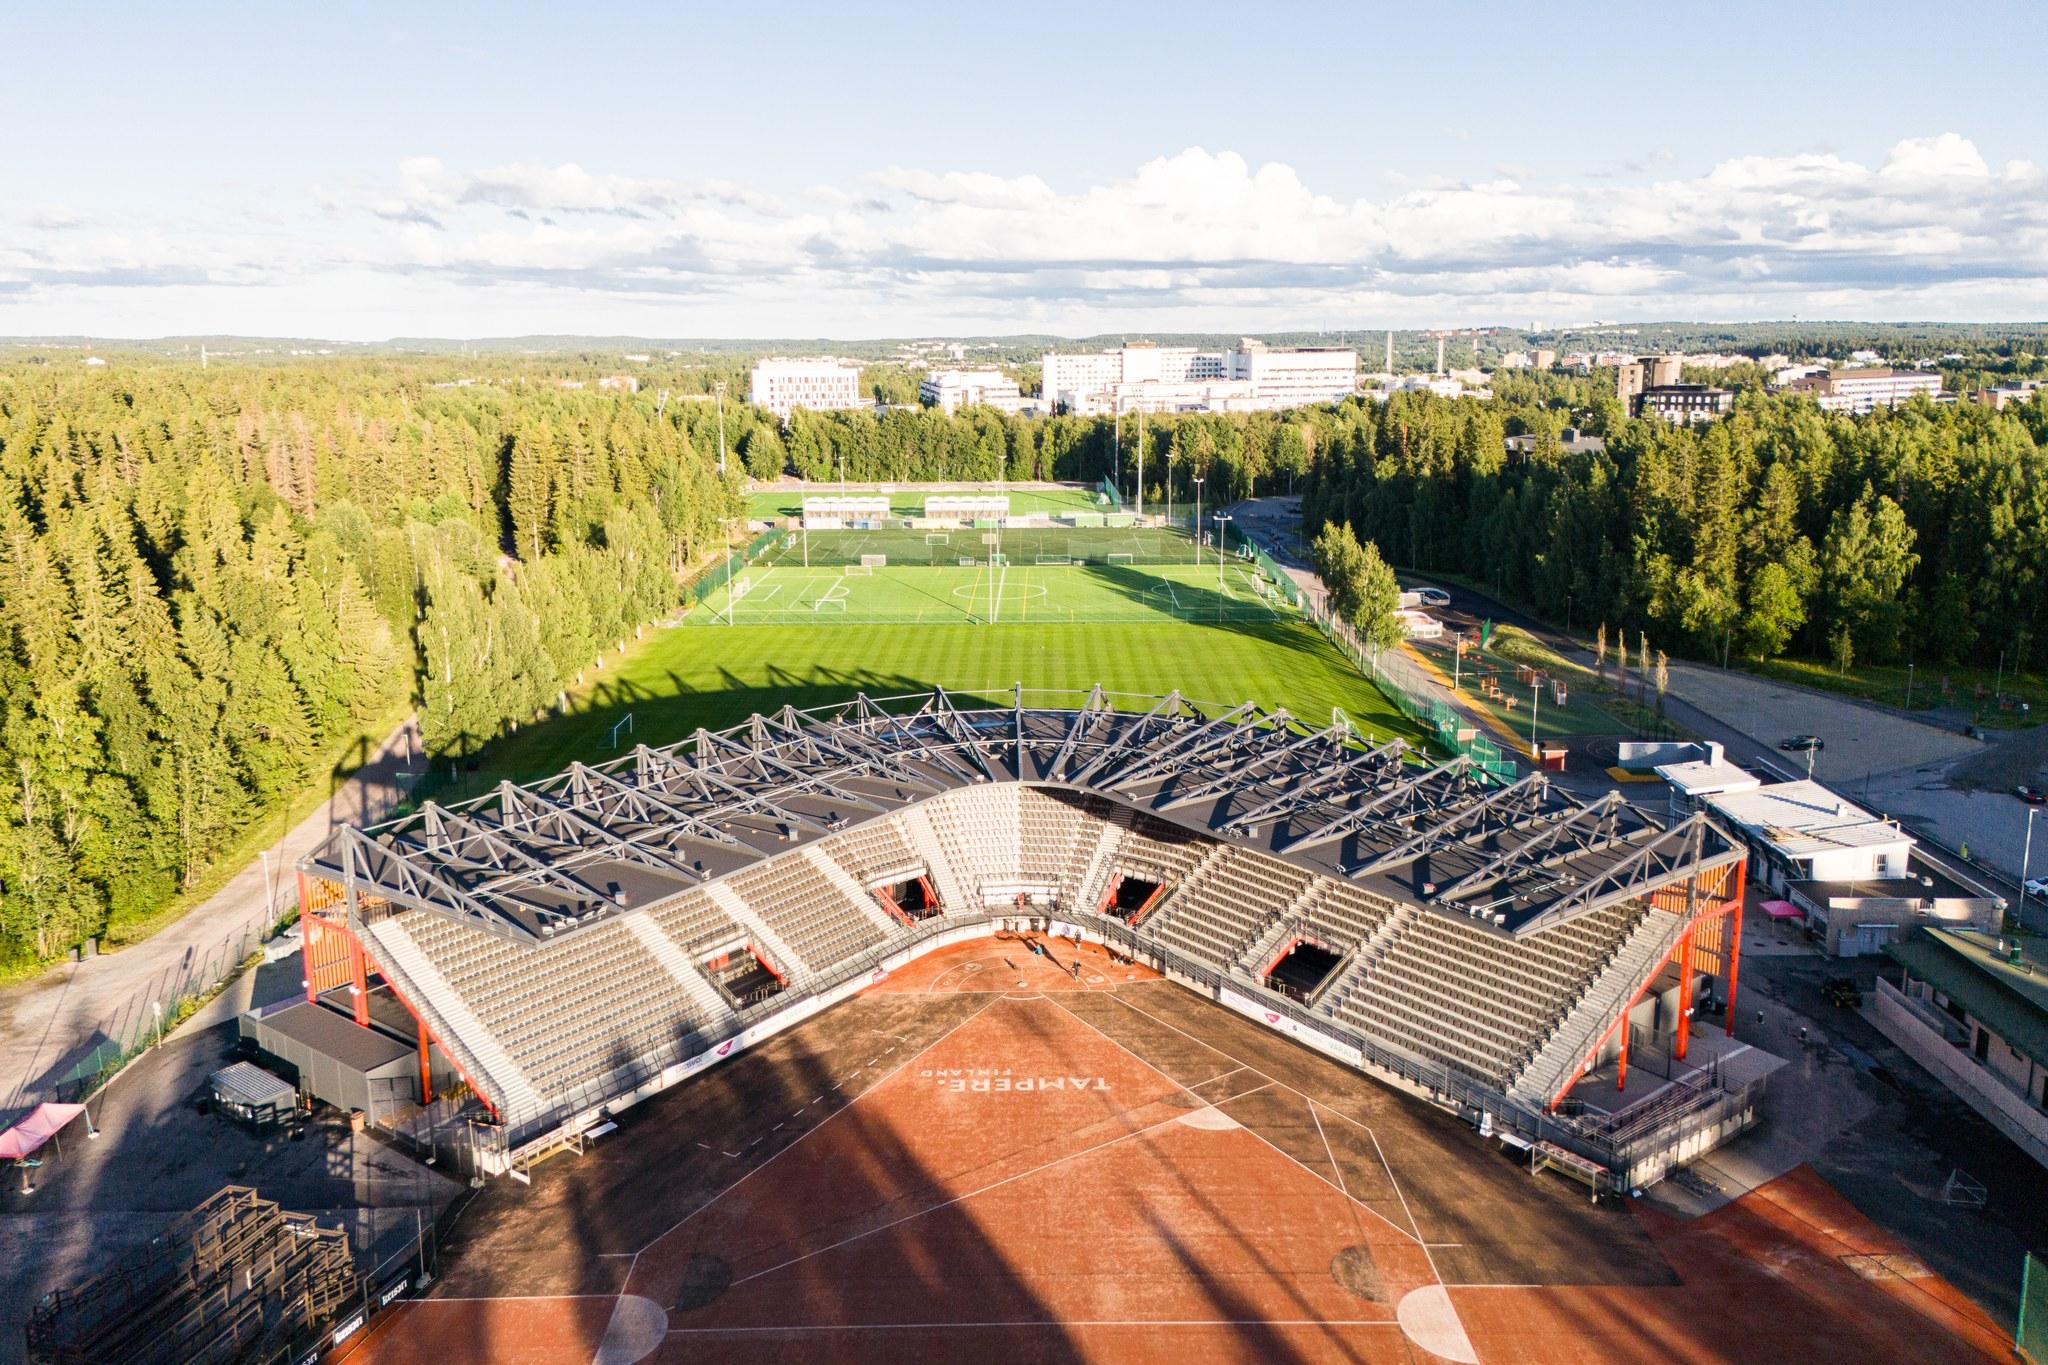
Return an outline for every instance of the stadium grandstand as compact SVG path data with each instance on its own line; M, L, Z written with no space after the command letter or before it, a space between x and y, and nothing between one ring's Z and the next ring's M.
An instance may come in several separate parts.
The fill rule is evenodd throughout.
M1182 697L1115 699L1100 690L1045 702L1019 689L1006 705L961 702L944 691L770 715L446 807L430 803L381 827L342 827L299 865L309 999L343 991L365 1025L373 975L406 1006L418 1032L424 1099L431 1053L446 1058L487 1113L472 1127L482 1168L507 1171L605 1121L608 1114L795 1024L938 946L1028 925L1104 944L1267 1026L1525 1145L1542 1144L1599 1169L1613 1185L1654 1179L1752 1121L1754 1094L1709 1083L1665 1092L1648 1115L1578 1113L1569 1095L1588 1069L1617 1063L1625 1086L1632 1017L1647 998L1687 1019L1710 998L1734 1021L1734 924L1744 881L1744 849L1703 814L1667 823L1610 793L1577 799L1539 773L1502 782L1460 757L1429 762L1403 742L1370 743L1340 716L1323 727L1253 705L1201 707Z

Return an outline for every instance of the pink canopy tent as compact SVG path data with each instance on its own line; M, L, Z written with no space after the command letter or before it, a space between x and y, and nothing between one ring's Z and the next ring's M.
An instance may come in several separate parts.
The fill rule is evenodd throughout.
M0 1135L0 1160L20 1160L28 1157L54 1138L62 1128L86 1109L83 1104L42 1103Z
M1803 919L1805 913L1790 902L1781 899L1764 901L1761 907L1772 920Z

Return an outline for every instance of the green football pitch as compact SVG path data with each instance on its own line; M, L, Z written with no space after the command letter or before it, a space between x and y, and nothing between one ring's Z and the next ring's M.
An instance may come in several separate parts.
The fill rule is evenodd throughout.
M787 704L806 709L866 694L879 698L944 687L965 697L1002 701L1016 683L1037 691L1034 705L1077 705L1098 682L1125 708L1177 689L1212 712L1249 700L1286 710L1309 725L1328 724L1334 707L1370 736L1421 739L1413 726L1310 625L1269 615L1264 621L1185 623L1160 614L1148 622L1082 625L1015 623L991 624L878 624L855 630L820 628L814 615L802 623L721 629L670 628L651 632L624 658L572 695L569 713L526 726L492 744L450 784L438 772L430 794L443 801L478 794L501 779L528 780L557 772L573 761L598 762L627 753L635 744L662 745L685 739L698 727L721 728Z
M785 557L780 563L747 567L693 608L685 619L690 627L812 626L939 623L1076 625L1102 623L1273 623L1299 615L1250 565L1234 557L1206 565L1108 564L1062 565L983 563L966 568L898 565L805 567Z
M753 491L746 495L747 516L753 520L801 516L803 497L866 496L889 496L892 516L920 517L926 498L980 493L1007 497L1013 513L1021 515L1034 513L1097 512L1108 510L1099 501L1096 489L1077 487L1017 487L990 485L928 488L900 485L840 485L832 482L792 487L786 486Z

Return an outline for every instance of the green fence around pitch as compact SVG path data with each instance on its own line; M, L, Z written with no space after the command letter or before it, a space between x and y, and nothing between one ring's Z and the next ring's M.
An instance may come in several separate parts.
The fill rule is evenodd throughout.
M1100 500L1109 507L1119 511L1123 509L1123 500L1119 490L1109 478L1105 477L1100 482L1097 489Z
M2015 1336L2015 1349L2025 1359L2036 1365L2048 1365L2048 1257L2029 1252L2024 1259L2021 1302Z
M774 545L785 534L777 531L766 531L757 535L742 549L728 554L689 583L683 592L690 605L701 604Z

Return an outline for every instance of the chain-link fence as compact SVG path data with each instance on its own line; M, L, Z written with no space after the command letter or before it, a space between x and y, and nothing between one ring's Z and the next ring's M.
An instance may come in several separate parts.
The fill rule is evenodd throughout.
M2048 1365L2048 1257L2029 1251L2024 1259L2021 1301L2015 1336L2015 1349L2022 1358L2037 1365Z
M709 567L687 586L684 595L690 604L700 604L710 595L723 586L782 538L785 533L771 530L759 533L742 549L728 554L717 563Z
M296 910L287 910L281 918L266 909L206 948L192 948L96 1025L88 1037L91 1045L50 1080L24 1079L8 1109L26 1109L42 1101L74 1102L94 1093L135 1057L176 1027L262 951L263 945L283 931L296 917Z
M969 567L997 562L1021 566L1068 565L1182 565L1210 558L1182 526L1130 527L956 527L941 529L880 525L865 529L774 532L766 536L772 543L748 558L767 566L821 568L844 567Z

